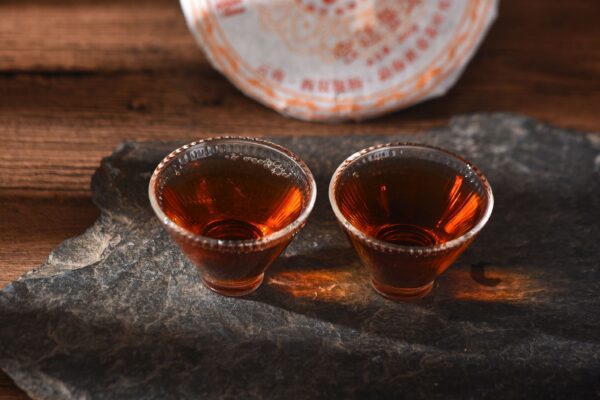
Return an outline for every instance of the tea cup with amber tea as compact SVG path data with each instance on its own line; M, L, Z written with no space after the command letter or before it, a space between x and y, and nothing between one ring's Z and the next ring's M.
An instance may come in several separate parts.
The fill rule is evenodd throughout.
M158 165L150 180L149 195L152 208L166 229L184 253L201 272L204 284L213 291L228 296L243 296L256 290L262 283L265 271L284 250L298 231L303 227L315 203L316 185L311 172L302 160L284 147L259 139L235 137L222 137L192 142L172 152Z
M424 145L394 143L370 147L352 155L339 166L332 177L329 188L329 197L334 213L364 266L370 271L372 287L384 297L395 300L409 300L421 298L431 291L435 279L447 269L473 241L490 218L494 201L491 188L486 178L476 166L461 157L444 150Z

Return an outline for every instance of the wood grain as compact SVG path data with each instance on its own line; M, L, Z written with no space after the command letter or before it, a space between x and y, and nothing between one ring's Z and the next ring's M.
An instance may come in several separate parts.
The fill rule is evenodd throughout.
M7 375L0 371L0 400L25 400L29 398L24 392L17 387L14 383Z
M446 122L452 115L480 111L507 111L523 113L563 126L584 131L600 131L600 26L600 2L593 0L564 1L558 0L502 0L498 19L481 48L458 83L446 96L367 123L329 125L308 123L285 118L245 97L209 66L188 32L176 0L5 0L0 5L0 142L4 150L0 153L0 287L42 262L50 250L64 239L81 233L98 216L89 196L90 177L100 160L124 139L145 140L191 138L228 133L248 135L307 134L325 135L371 133L414 133ZM5 375L0 373L0 400L27 398Z

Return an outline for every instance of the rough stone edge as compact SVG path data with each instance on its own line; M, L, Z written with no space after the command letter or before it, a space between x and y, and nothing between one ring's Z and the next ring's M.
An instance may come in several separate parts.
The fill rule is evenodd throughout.
M20 367L14 360L4 359L0 359L0 369L10 377L16 385L30 397L35 400L40 399L63 399L67 400L78 399L85 399L86 397L73 391L61 381L51 378L37 369L33 370ZM39 382L44 382L44 385L40 385ZM16 377L20 378L17 381Z

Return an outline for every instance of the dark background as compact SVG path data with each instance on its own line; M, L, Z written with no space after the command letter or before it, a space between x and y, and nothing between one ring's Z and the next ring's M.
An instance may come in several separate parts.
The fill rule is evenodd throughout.
M0 288L41 262L53 247L68 237L80 234L99 215L89 196L90 177L101 159L124 139L181 139L221 134L266 135L290 134L311 135L413 133L444 123L453 115L481 111L511 111L526 114L561 126L600 133L600 0L501 0L498 20L457 85L445 96L370 122L331 125L308 123L284 118L242 95L209 66L188 31L176 0L71 0L5 1L0 2L0 219ZM4 374L0 373L0 400L27 398Z

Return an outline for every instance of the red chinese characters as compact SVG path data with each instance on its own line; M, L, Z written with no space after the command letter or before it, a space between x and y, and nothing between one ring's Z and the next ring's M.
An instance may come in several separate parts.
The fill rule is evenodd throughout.
M215 6L216 10L220 16L224 16L226 17L246 12L242 0L215 0Z
M305 92L335 93L340 94L350 92L358 91L363 89L363 80L359 77L352 77L345 79L334 79L330 80L305 78L301 80L300 89Z

